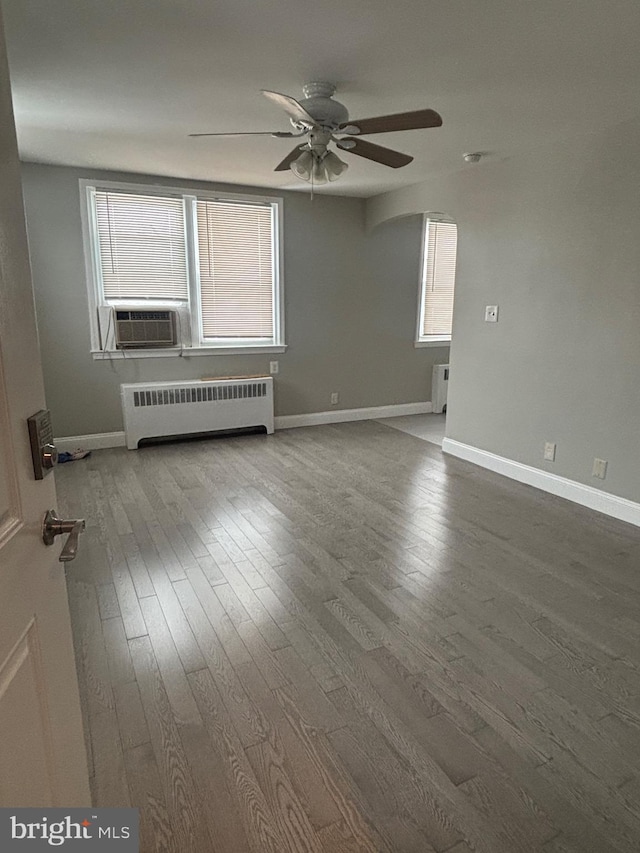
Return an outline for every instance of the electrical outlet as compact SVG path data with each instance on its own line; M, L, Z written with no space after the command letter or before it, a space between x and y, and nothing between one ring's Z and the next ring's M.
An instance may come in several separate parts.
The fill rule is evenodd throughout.
M491 306L486 306L485 311L485 322L498 322L498 316L499 308L496 304Z
M270 361L270 374L278 374L279 372L279 363L276 359L275 361Z
M544 446L544 460L549 461L555 461L556 449L556 444L551 442L546 442Z
M594 460L592 472L592 476L604 480L606 476L607 466L607 461L602 459L594 458Z
M335 405L338 404L339 400L339 393L337 392L332 392L330 398L331 405Z

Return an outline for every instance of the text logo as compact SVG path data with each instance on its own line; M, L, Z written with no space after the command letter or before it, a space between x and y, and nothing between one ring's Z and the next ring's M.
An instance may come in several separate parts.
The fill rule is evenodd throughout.
M139 853L139 817L137 809L119 808L81 809L43 808L0 808L0 851L18 851L22 853L35 853L57 849L65 851L109 853Z

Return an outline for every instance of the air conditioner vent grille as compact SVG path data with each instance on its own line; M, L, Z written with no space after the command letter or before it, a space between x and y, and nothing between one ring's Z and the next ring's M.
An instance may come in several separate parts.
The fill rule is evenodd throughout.
M166 310L151 311L141 310L132 311L134 310L116 310L116 320L145 321L167 321L173 312Z
M116 345L118 349L135 348L158 348L175 346L177 342L175 310L116 310L115 315Z

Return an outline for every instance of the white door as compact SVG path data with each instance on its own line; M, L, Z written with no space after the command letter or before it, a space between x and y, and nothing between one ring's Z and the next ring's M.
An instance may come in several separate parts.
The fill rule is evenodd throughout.
M26 419L45 407L43 385L34 312L19 169L2 27L0 20L0 806L52 806L69 807L90 805L87 770L63 564L58 561L61 539L49 548L43 544L41 526L46 510L57 507L53 473L41 480L34 479Z

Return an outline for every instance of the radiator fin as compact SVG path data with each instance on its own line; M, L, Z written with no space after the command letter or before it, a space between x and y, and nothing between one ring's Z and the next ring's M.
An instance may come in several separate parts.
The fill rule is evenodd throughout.
M194 387L187 387L164 389L133 391L133 404L135 408L172 405L190 404L204 402L221 402L242 399L267 397L267 385L263 382L245 384L205 385Z

